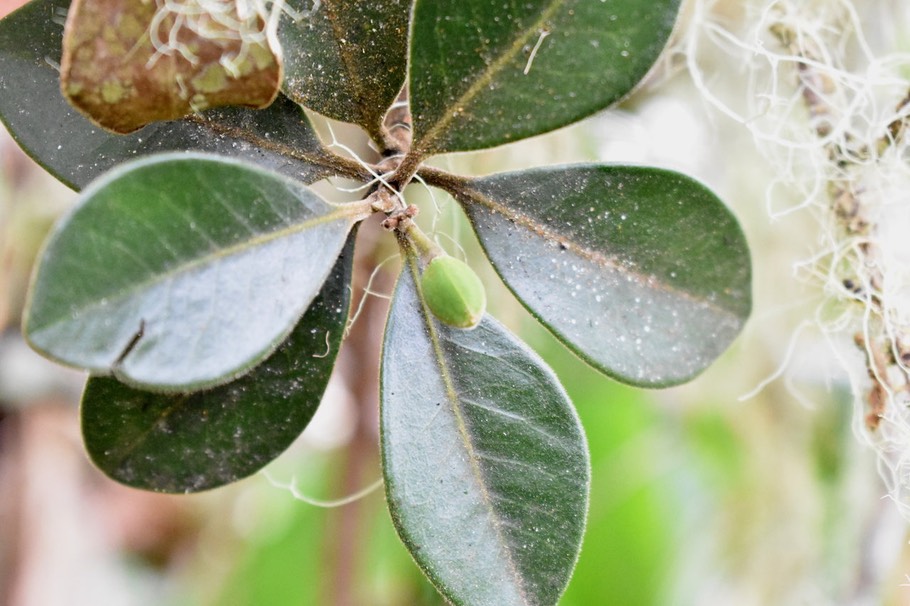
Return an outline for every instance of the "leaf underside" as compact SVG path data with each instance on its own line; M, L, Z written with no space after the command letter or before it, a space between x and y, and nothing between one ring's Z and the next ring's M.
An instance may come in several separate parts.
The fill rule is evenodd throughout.
M314 182L332 173L325 166L325 153L300 107L282 96L266 110L232 108L213 110L177 121L156 123L128 136L114 135L93 125L66 102L60 93L59 74L54 66L60 60L63 23L69 2L65 0L34 0L0 21L0 117L22 148L53 175L74 189L80 189L107 170L125 161L156 152L186 150L204 151L244 159L308 182Z
M110 374L137 387L176 393L225 383L264 359L289 333L316 294L334 264L353 222L349 208L331 205L297 182L236 161L193 154L165 154L122 165L85 190L81 204L58 224L51 235L33 280L25 327L31 344L51 358L104 375Z
M495 146L549 131L577 121L620 100L646 75L665 45L676 20L680 0L610 0L606 2L590 0L416 0L411 39L410 93L414 127L414 150L421 154L474 150Z
M89 378L81 404L81 422L85 445L92 460L108 477L134 487L161 492L194 492L225 485L254 473L282 453L305 428L316 411L334 365L348 314L353 235L322 289L288 339L260 365L240 379L213 389L181 395L165 395L136 390L112 378Z
M278 31L285 58L286 77L283 90L295 101L331 118L357 124L381 142L379 133L386 111L395 100L404 83L407 64L407 39L411 0L322 0L312 13L297 21L284 17ZM310 8L311 3L297 0L287 3L296 10Z
M382 370L381 434L383 467L389 506L398 532L419 565L438 588L452 603L471 606L554 605L568 582L577 557L585 523L589 475L586 443L572 405L550 369L496 321L487 316L475 330L451 328L433 319L418 293L416 260L410 259L397 284L385 336Z
M500 174L467 182L452 192L462 202L486 252L499 274L524 305L574 351L605 373L631 384L656 387L682 383L700 372L721 354L740 331L751 309L751 272L748 248L742 231L730 211L706 187L681 174L656 168L595 165L578 165Z
M31 343L52 358L92 371L82 402L83 435L92 460L109 476L128 485L163 492L192 492L216 487L252 474L280 454L310 422L331 373L348 313L354 208L330 205L300 184L240 162L197 154L146 157L114 170L87 188L80 206L57 226L34 278L25 328ZM585 525L590 472L585 438L571 403L554 375L536 355L488 315L471 331L444 325L431 316L421 291L416 258L407 255L386 326L381 374L382 463L388 502L396 529L420 567L450 602L466 606L556 605L577 561ZM708 366L738 334L751 308L749 253L742 232L729 211L705 187L682 175L658 169L591 165L534 170L447 183L462 204L495 268L525 306L581 357L611 376L637 385L662 386L684 382ZM297 22L284 19L280 34L288 62L284 96L265 111L226 109L150 126L128 137L113 136L91 125L62 99L56 69L67 0L35 0L0 23L0 116L26 151L61 180L77 189L124 160L163 150L209 151L259 164L309 183L329 175L327 156L297 103L364 128L378 140L386 110L405 83L409 1L323 0L313 14ZM673 28L680 0L607 0L416 0L410 32L410 88L416 156L488 148L553 130L601 110L628 94L655 62Z

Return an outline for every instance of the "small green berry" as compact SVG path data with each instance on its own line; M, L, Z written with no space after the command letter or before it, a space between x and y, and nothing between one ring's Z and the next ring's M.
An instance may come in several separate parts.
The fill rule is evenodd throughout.
M432 313L443 323L460 328L473 328L480 322L484 314L486 305L486 296L484 286L474 271L465 263L453 257L447 256L440 256L431 260L422 275L421 286L424 298Z

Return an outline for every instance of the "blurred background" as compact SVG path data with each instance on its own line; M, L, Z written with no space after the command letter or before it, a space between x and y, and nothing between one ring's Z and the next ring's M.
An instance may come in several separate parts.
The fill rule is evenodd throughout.
M773 93L798 107L795 73L758 52L774 42L754 30L757 18L788 6L780 1L689 2L670 50L642 87L620 106L570 128L491 151L441 158L439 165L475 175L544 164L597 160L652 164L688 172L710 185L739 217L754 255L754 313L744 333L715 365L687 386L654 392L628 388L603 377L567 352L513 300L482 256L456 204L443 194L412 186L406 195L422 209L420 220L448 252L468 258L487 284L491 312L534 347L558 373L578 409L591 448L593 475L589 520L582 555L561 605L910 605L910 555L906 523L891 500L863 425L863 376L864 360L849 330L834 332L818 317L842 305L821 282L805 275L831 231L803 190L781 176L781 165L797 166L786 144L758 136L752 112L771 97L755 86L774 81ZM288 485L316 500L341 499L375 483L380 477L377 437L377 345L397 264L392 239L373 229L360 230L353 307L365 302L317 416L295 445L264 472L226 488L191 496L164 496L126 488L107 479L88 462L79 436L78 403L84 375L46 362L26 347L18 331L31 265L53 220L73 205L76 195L41 171L3 131L0 135L0 603L13 606L100 605L240 606L244 605L425 606L443 603L396 539L380 488L342 507L320 507L298 499ZM905 57L894 72L909 78L910 11L905 0L798 3L805 13L827 3L814 25L829 29L846 67L864 68L854 25L862 23L875 55ZM805 128L805 108L786 117L764 114ZM848 17L821 21L839 10ZM0 16L14 4L0 0Z

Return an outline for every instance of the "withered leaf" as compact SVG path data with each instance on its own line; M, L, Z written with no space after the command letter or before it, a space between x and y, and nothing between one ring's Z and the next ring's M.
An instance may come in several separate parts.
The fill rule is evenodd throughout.
M176 119L191 113L218 106L237 105L259 108L268 106L277 96L283 75L280 53L273 52L266 36L266 18L231 0L174 0L170 2L151 0L73 0L69 10L64 35L61 68L61 86L64 97L76 108L100 126L113 132L127 134L155 121Z

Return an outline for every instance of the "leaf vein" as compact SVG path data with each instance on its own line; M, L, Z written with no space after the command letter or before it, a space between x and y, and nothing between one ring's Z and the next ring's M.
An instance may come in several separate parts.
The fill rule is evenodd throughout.
M478 454L468 431L459 396L453 380L438 332L419 286L420 282L416 260L411 252L407 260L417 294L423 318L440 371L447 396L461 436L463 445L468 454L468 460L489 515L492 527L503 550L503 555L512 574L517 591L527 602L527 593L509 547L509 543L504 538L500 524L501 517L493 504L487 481L478 463Z
M263 246L281 238L289 237L320 225L343 220L349 223L356 216L352 209L341 207L330 213L273 231L262 233L254 238L239 242L194 258L182 264L168 268L158 273L153 269L151 277L134 283L132 287L109 294L106 298L110 300L124 300L137 293L155 286L222 258L244 253L259 246ZM44 324L42 329L46 330L72 320L72 312ZM97 300L80 307L78 312L86 313L103 307L107 303Z
M544 8L539 17L523 32L518 35L512 43L497 57L487 65L487 69L483 71L454 103L451 109L456 111L444 111L436 122L415 145L411 155L422 156L432 149L433 142L446 131L449 125L471 102L479 93L487 88L497 74L506 68L518 55L531 38L539 33L556 12L568 0L552 0L548 6Z
M698 296L688 291L682 290L652 276L631 270L614 258L609 257L603 253L580 244L575 240L562 237L556 232L530 216L489 198L479 191L471 187L466 182L454 192L463 200L476 203L495 213L500 214L511 222L521 226L540 238L572 253L602 270L611 270L643 286L664 292L685 301L708 308L715 313L735 321L739 319L735 313L702 296Z

